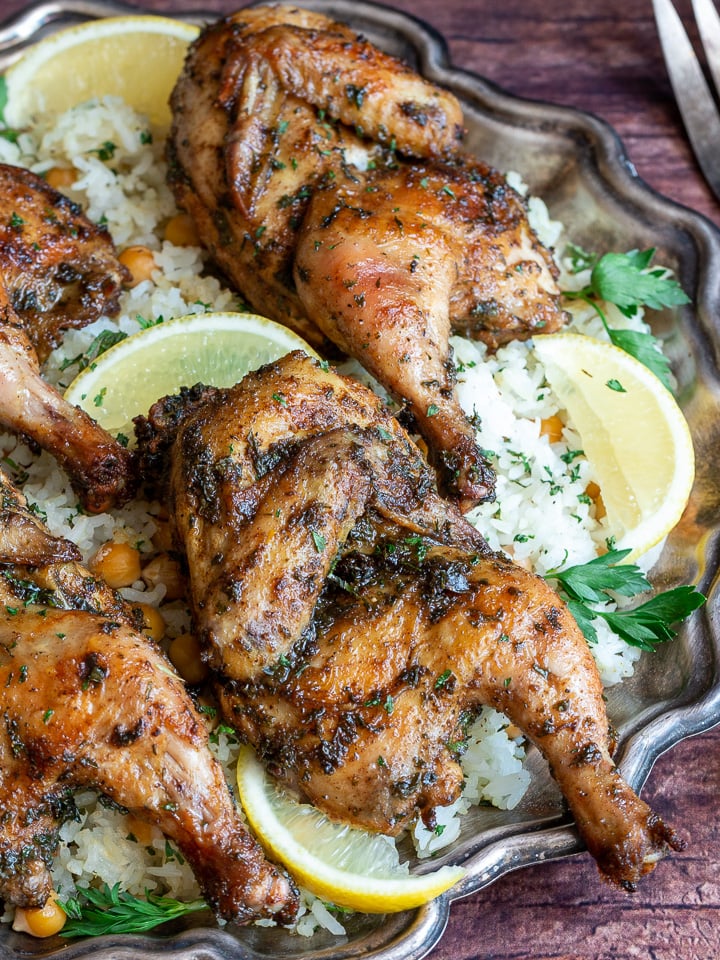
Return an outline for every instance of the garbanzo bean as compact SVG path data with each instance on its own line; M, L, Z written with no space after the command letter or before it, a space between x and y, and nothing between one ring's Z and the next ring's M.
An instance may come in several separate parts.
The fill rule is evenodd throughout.
M128 834L131 834L141 846L147 847L152 845L154 838L154 831L152 825L129 813L125 819L125 826Z
M137 605L140 609L142 613L144 621L143 633L155 642L160 642L165 635L166 627L165 621L159 610L151 605L146 603L141 603Z
M187 683L194 684L201 683L206 677L208 673L207 665L201 659L201 650L198 640L194 635L187 633L174 638L170 645L168 653L171 661L180 675Z
M156 265L153 252L148 248L142 245L134 245L128 247L119 254L118 259L128 270L132 276L128 286L133 287L146 280L151 279L152 273L156 269Z
M152 588L161 582L166 588L165 600L170 601L181 598L185 592L184 581L179 563L167 553L161 553L150 561L142 570L142 579Z
M189 215L184 213L180 213L169 220L164 231L164 239L177 246L199 246L200 243L195 224Z
M13 930L26 933L39 938L50 937L62 930L68 917L55 900L55 895L52 893L45 906L41 908L17 908L12 926Z
M558 442L562 439L562 435L564 424L560 417L557 414L541 420L540 427L540 436L546 436L551 444Z
M129 586L141 577L141 561L139 551L127 543L123 542L110 541L99 548L90 562L90 568L93 573L104 580L110 586L116 589Z
M64 188L72 186L78 178L78 171L73 167L53 167L45 173L45 179L49 186L60 190Z
M601 494L601 489L598 484L591 480L587 485L585 491L586 495L592 500L595 505L595 517L599 520L606 516L606 509Z

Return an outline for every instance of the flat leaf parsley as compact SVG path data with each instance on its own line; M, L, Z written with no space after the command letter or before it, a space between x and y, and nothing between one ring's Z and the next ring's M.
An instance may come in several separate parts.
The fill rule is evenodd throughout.
M638 308L646 306L656 310L688 303L689 299L677 281L672 278L664 268L649 269L656 249L652 248L643 251L633 250L626 253L607 253L600 257L571 245L568 250L573 270L579 272L584 269L591 269L591 276L588 284L578 291L564 290L563 295L566 299L583 301L593 308L601 320L611 342L636 358L654 373L666 388L670 389L669 362L660 350L658 339L648 333L611 327L601 303L613 303L627 318L636 315Z
M630 550L611 550L587 563L548 573L547 578L556 582L558 592L565 601L589 644L596 643L598 638L593 621L601 617L614 632L630 645L646 650L654 650L657 643L671 640L676 634L673 626L685 619L705 602L706 597L692 586L681 586L657 595L636 607L611 611L591 606L605 604L618 596L630 598L652 589L649 581L637 565L621 563Z

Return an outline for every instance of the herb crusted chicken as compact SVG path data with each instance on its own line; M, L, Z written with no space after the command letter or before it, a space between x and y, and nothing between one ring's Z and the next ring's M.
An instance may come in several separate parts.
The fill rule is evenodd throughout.
M450 803L461 794L462 774L452 744L462 744L468 723L484 703L503 711L543 753L604 876L630 890L668 847L680 847L680 839L628 787L613 764L601 683L584 639L564 604L544 581L489 550L481 536L452 505L440 500L420 452L370 391L300 354L291 354L226 390L199 389L160 401L137 427L147 475L166 477L177 542L187 557L195 621L226 717L255 746L273 773L333 817L383 833L397 834L418 813L431 825L436 807Z
M294 7L258 7L242 11L207 28L193 45L172 97L174 119L169 145L170 181L180 205L188 211L213 258L255 309L293 327L318 348L333 346L355 357L408 409L426 440L443 489L466 509L493 495L493 477L454 393L454 370L448 340L453 329L496 346L509 339L556 330L564 321L552 258L529 227L523 202L499 173L461 152L462 114L456 99L329 18Z

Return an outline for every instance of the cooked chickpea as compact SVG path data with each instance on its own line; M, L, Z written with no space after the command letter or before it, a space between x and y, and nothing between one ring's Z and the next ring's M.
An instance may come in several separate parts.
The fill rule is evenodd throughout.
M73 167L54 167L46 172L45 179L50 187L60 190L72 186L78 178L77 170Z
M165 600L170 601L183 597L185 593L185 586L184 581L179 563L166 553L161 553L150 561L142 570L142 579L152 588L161 582L166 588Z
M166 552L172 548L173 542L172 531L169 522L162 520L156 520L157 524L157 528L151 538L153 546L159 551Z
M199 246L200 242L195 224L191 217L184 213L180 213L169 220L165 228L164 237L167 241L177 246Z
M50 937L62 930L68 917L55 900L56 895L52 894L43 908L17 908L12 926L13 930L26 933L39 938Z
M166 627L165 621L161 613L154 607L146 603L140 603L138 606L142 613L144 621L143 633L155 642L160 642L165 635Z
M199 642L194 635L187 633L178 636L171 642L168 653L171 661L180 675L187 683L194 684L201 683L206 677L208 673L207 665L201 659L201 650Z
M110 586L116 589L129 586L141 577L141 561L139 551L125 542L110 541L99 548L90 562L90 569L97 576L102 578Z
M597 483L590 481L586 487L585 492L588 497L592 500L595 506L595 516L597 520L604 518L606 515L606 511L601 494L601 489Z
M152 273L156 269L156 265L153 252L148 248L142 245L134 245L128 247L119 254L118 259L128 270L132 276L127 286L133 287L146 280L151 279Z
M551 444L558 442L562 439L562 434L564 425L562 420L557 414L541 420L540 427L540 436L546 436Z
M128 834L131 834L140 845L146 847L151 846L154 840L154 830L151 824L138 818L132 814L128 814L125 819L125 823Z

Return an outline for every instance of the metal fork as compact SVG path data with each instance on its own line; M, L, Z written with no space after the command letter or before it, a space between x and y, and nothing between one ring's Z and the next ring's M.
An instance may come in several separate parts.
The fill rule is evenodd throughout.
M714 193L720 200L720 113L695 51L671 0L653 0L654 12L666 66L678 106L693 150L704 175ZM694 14L704 50L706 63L717 90L720 91L720 18L712 0L692 0Z

